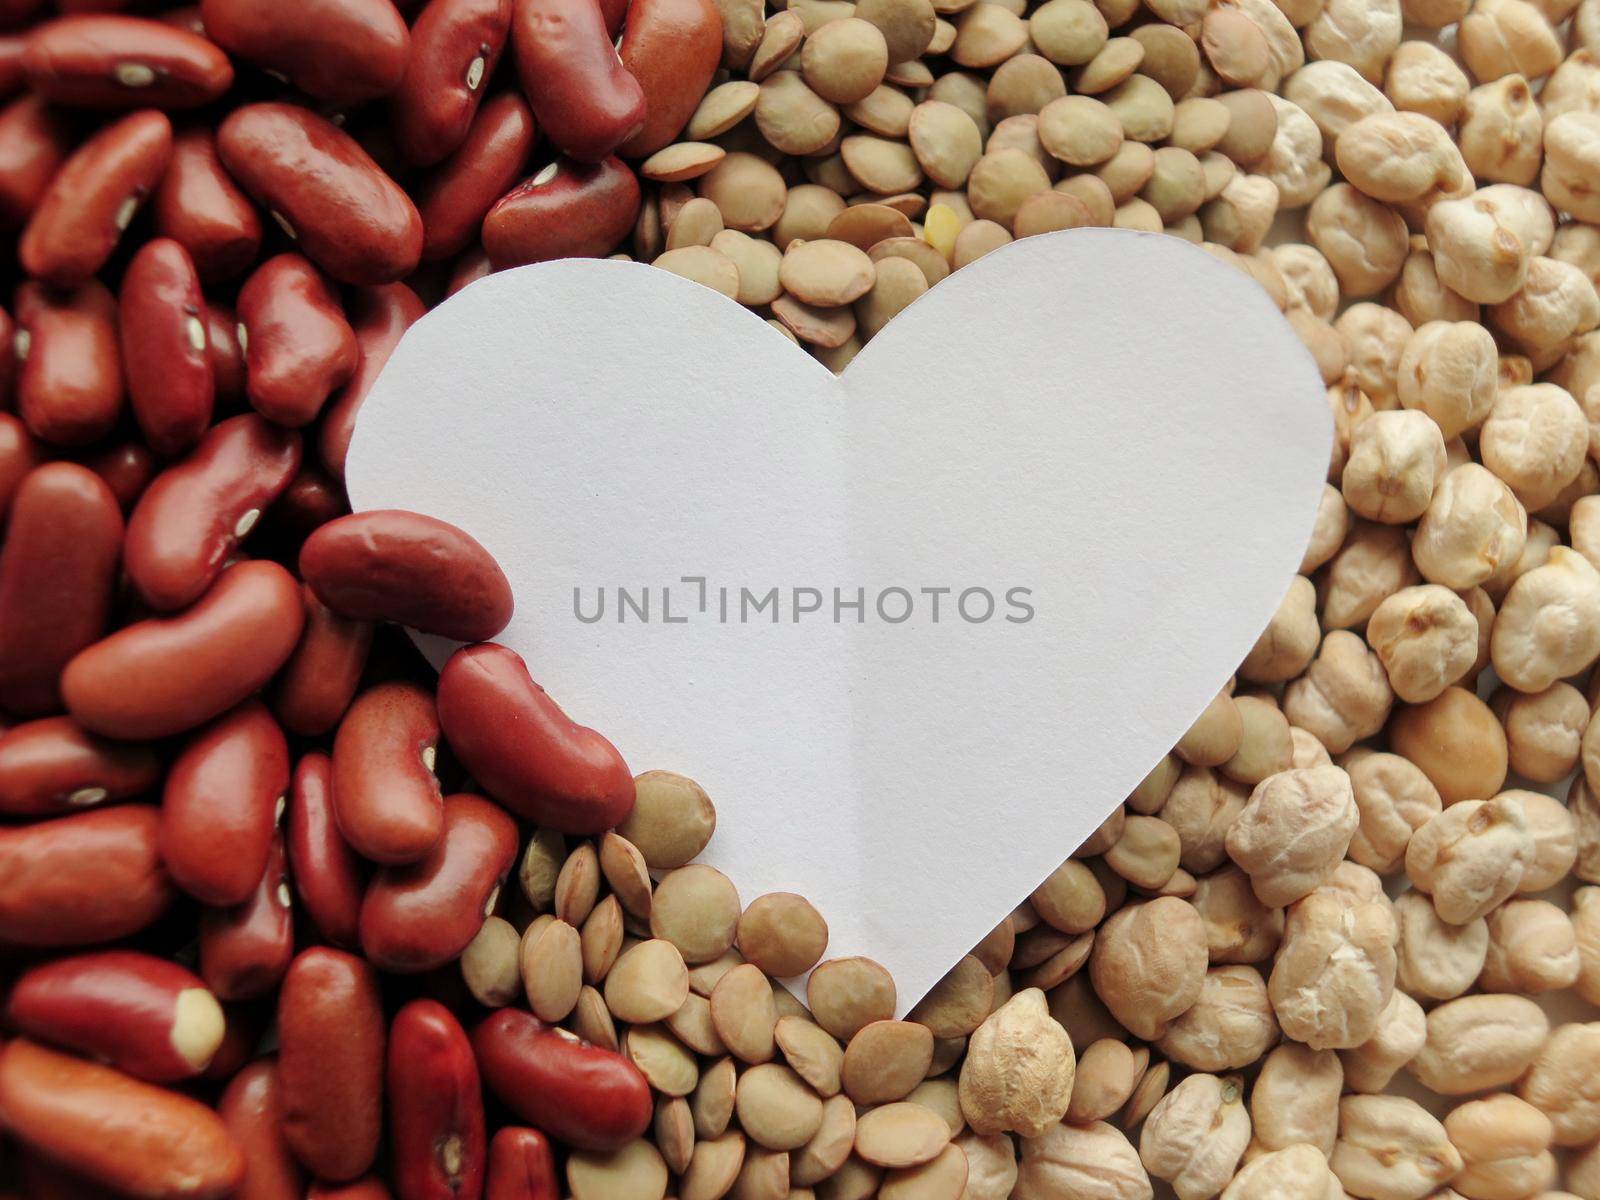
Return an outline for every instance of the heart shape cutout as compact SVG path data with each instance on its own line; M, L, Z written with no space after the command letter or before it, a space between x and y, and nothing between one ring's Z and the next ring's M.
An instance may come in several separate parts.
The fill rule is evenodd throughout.
M892 970L903 1012L1063 860L1168 751L1255 642L1299 566L1325 477L1332 427L1316 367L1262 290L1242 274L1173 237L1086 228L1017 241L954 274L899 315L836 377L734 301L666 272L624 261L564 260L492 274L425 316L404 337L363 406L346 468L354 508L411 508L463 526L499 558L515 590L516 616L501 636L575 719L605 731L636 770L671 769L699 780L722 816L704 859L729 874L746 900L776 889L806 895L830 922L829 956L866 953Z

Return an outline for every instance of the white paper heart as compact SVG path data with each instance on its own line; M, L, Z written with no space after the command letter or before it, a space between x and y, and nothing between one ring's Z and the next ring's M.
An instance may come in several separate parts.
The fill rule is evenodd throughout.
M363 406L346 473L354 507L418 509L466 528L500 559L516 591L516 617L502 636L574 718L610 735L635 770L672 769L699 779L719 808L719 828L705 859L732 876L745 900L774 889L807 895L831 924L830 955L868 954L891 968L906 1010L1103 820L1186 728L1251 646L1293 577L1310 531L1330 448L1330 420L1315 366L1263 292L1243 275L1174 238L1097 229L1036 237L1002 248L932 289L879 334L837 378L733 301L665 272L628 262L563 260L489 276L424 317L405 337Z

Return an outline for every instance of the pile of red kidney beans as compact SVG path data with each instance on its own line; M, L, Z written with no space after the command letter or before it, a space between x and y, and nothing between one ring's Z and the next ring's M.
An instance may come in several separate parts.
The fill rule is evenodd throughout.
M205 1200L234 1193L267 1199L337 1195L554 1200L553 1144L603 1151L639 1137L652 1118L649 1086L628 1060L508 1009L485 1018L452 967L498 898L527 824L585 836L615 826L634 803L630 772L606 739L569 721L495 637L511 616L510 587L484 549L457 529L409 512L346 515L341 470L358 408L400 335L428 306L493 268L613 250L633 226L641 192L630 165L673 140L703 94L721 52L721 21L711 0L437 0L399 9L388 0L206 0L198 7L122 9L124 0L0 0L0 254L10 308L0 308L0 1013L0 1188L43 1199L111 1195ZM400 625L469 642L434 678Z

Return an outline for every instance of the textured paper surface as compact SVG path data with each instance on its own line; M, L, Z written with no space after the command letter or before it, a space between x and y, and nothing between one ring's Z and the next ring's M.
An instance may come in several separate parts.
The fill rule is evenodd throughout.
M566 260L490 275L421 319L400 344L360 413L346 472L353 506L418 509L466 528L500 560L516 589L517 615L502 637L574 718L611 736L635 771L670 768L700 780L718 808L718 831L704 859L732 877L745 901L774 889L805 894L830 922L829 955L869 954L894 972L903 1012L1094 829L1187 727L1257 638L1293 576L1308 538L1328 459L1332 426L1314 364L1256 284L1175 238L1095 228L1026 239L961 270L908 308L837 378L735 302L663 271L627 262ZM980 587L996 597L990 620L962 619L960 593ZM778 620L749 603L776 587ZM982 594L968 591L967 618L983 613Z

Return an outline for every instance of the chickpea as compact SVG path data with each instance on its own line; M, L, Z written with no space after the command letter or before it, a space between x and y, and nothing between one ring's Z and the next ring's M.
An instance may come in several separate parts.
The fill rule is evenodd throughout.
M1395 1074L1409 1063L1422 1048L1426 1039L1426 1021L1423 1009L1413 998L1397 987L1379 1017L1376 1032L1362 1045L1337 1052L1344 1071L1344 1082L1352 1091L1369 1094L1381 1092L1388 1087Z
M1381 662L1360 637L1346 630L1334 630L1324 638L1318 655L1300 677L1289 684L1284 694L1283 711L1291 723L1316 735L1331 754L1339 754L1383 728L1393 704L1393 695Z
M1318 1050L1357 1047L1373 1035L1393 988L1396 967L1394 919L1385 903L1350 903L1346 897L1318 890L1288 909L1283 942L1268 983L1272 1004L1285 1035Z
M1392 302L1408 323L1405 338L1409 339L1413 327L1433 321L1454 322L1476 322L1479 317L1479 306L1450 290L1439 278L1434 256L1427 247L1425 238L1413 236L1409 253L1391 293ZM1403 353L1403 341L1399 349Z
M1443 808L1438 792L1419 767L1397 754L1383 753L1357 748L1339 759L1349 776L1359 815L1359 824L1348 849L1349 859L1384 875L1399 870L1413 832Z
M1368 623L1367 637L1382 662L1397 697L1409 703L1425 703L1467 675L1477 657L1478 625L1463 600L1454 592L1435 584L1404 588L1380 603Z
M1600 1137L1600 1023L1574 1023L1557 1026L1545 1041L1528 1069L1516 1085L1517 1094L1542 1112L1551 1122L1553 1144L1561 1146L1583 1145Z
M1462 995L1472 986L1482 972L1488 949L1489 937L1487 921L1481 917L1459 925L1446 924L1438 915L1428 897L1420 892L1410 891L1397 898L1393 906L1399 933L1397 952L1397 984L1409 995L1420 1000L1447 1000Z
M1282 906L1309 894L1322 883L1341 859L1360 820L1348 776L1342 769L1333 766L1280 772L1258 783L1246 805L1226 831L1227 854L1249 875L1257 896L1265 905Z
M1247 1162L1222 1193L1221 1200L1343 1200L1345 1193L1324 1156L1311 1146L1298 1144L1261 1154Z
M1282 910L1264 905L1256 898L1247 876L1231 863L1198 880L1191 903L1203 921L1210 961L1215 964L1258 963L1270 958L1281 940L1284 919Z
M1539 1006L1527 997L1512 995L1470 995L1446 1002L1427 1014L1427 1042L1407 1068L1426 1088L1441 1096L1461 1095L1512 1083L1529 1067L1549 1032L1549 1020Z
M1239 676L1253 683L1271 683L1284 682L1301 674L1315 655L1321 636L1316 610L1316 588L1309 579L1301 574L1293 580L1278 609L1239 668Z
M1394 111L1394 106L1379 88L1346 63L1330 60L1307 63L1286 81L1284 95L1309 115L1318 128L1330 156L1338 138L1346 128L1368 115Z
M1203 987L1207 963L1205 930L1198 914L1190 903L1175 897L1162 897L1116 912L1099 927L1090 961L1089 975L1095 992L1116 1019L1137 1036L1152 1041L1164 1031L1166 1023L1186 1011L1198 998Z
M1443 437L1437 424L1426 413L1409 410L1376 412L1352 431L1349 453L1340 483L1348 506L1362 518L1388 524L1403 524L1416 520L1426 510L1437 482L1445 472L1446 454Z
M1466 166L1449 134L1438 121L1416 112L1399 111L1366 116L1344 129L1335 143L1335 160L1346 179L1368 197L1386 204L1404 204L1422 199L1435 191L1448 192L1458 189L1468 177Z
M1570 906L1570 914L1578 945L1580 969L1574 989L1581 998L1591 1004L1600 1004L1600 887L1580 887L1574 892Z
M1586 883L1600 882L1600 801L1589 779L1594 769L1591 732L1600 726L1600 720L1591 720L1585 739L1583 770L1573 781L1568 791L1567 808L1574 825L1575 856L1572 873Z
M1415 330L1401 354L1395 391L1402 406L1424 412L1434 420L1447 440L1480 423L1491 412L1498 385L1498 354L1491 335L1483 327L1471 322L1429 321Z
M1515 796L1502 794L1489 801L1465 800L1451 805L1416 831L1407 849L1406 872L1414 887L1431 895L1439 917L1452 924L1465 924L1488 913L1516 891L1533 850L1521 803Z
M1479 303L1498 303L1508 299L1522 287L1533 250L1514 230L1513 218L1486 188L1470 197L1442 200L1429 209L1426 220L1426 235L1441 282L1467 299Z
M1310 58L1334 60L1348 64L1374 85L1381 84L1388 61L1400 44L1402 28L1402 17L1398 0L1384 0L1378 3L1358 3L1353 0L1327 0L1317 18L1303 32L1306 49Z
M1523 0L1476 0L1470 13L1462 19L1458 33L1458 48L1468 68L1479 82L1488 82L1513 73L1535 80L1549 73L1561 62L1562 52L1560 42L1550 24L1535 6Z
M1566 912L1546 901L1531 899L1510 899L1487 917L1488 949L1479 984L1486 992L1517 992L1529 996L1569 987L1577 980L1579 964L1575 933Z
M1309 1144L1324 1156L1331 1155L1338 1132L1338 1101L1344 1085L1344 1071L1337 1054L1330 1050L1315 1050L1295 1042L1283 1042L1266 1055L1251 1093L1250 1104L1256 1142L1268 1151L1279 1151L1297 1144Z
M1540 166L1544 118L1525 77L1514 73L1477 86L1469 92L1461 112L1458 134L1461 153L1475 176L1486 181L1531 186L1537 178Z
M1009 1200L1052 1200L1065 1195L1093 1196L1098 1200L1151 1200L1153 1192L1148 1176L1136 1150L1120 1130L1102 1121L1080 1126L1056 1124L1037 1137L1021 1138L1021 1159L1016 1184Z
M1504 687L1497 690L1491 703L1506 732L1510 770L1535 782L1554 783L1566 777L1577 764L1583 731L1589 720L1588 705L1581 692L1570 684L1557 682L1542 690L1529 693Z
M1376 294L1397 277L1408 252L1409 241L1403 216L1344 182L1324 189L1312 200L1306 227L1311 242L1328 258L1346 297L1359 298Z
M1242 735L1242 721L1228 692L1223 691L1213 698L1175 747L1175 753L1187 763L1204 766L1216 766L1226 761L1237 751Z
M1554 1132L1550 1120L1535 1107L1508 1093L1500 1093L1459 1105L1443 1121L1448 1136L1462 1157L1464 1167L1452 1185L1470 1200L1519 1200L1555 1182L1556 1164L1550 1149Z
M1456 123L1471 86L1467 76L1449 55L1429 42L1418 40L1402 43L1390 59L1384 90L1397 109L1422 114L1446 127Z
M1293 767L1292 738L1288 722L1275 702L1268 698L1252 695L1241 695L1234 700L1244 721L1244 734L1239 751L1221 767L1222 773L1234 781L1252 787L1270 776Z
M1233 1176L1250 1136L1251 1122L1243 1102L1242 1086L1236 1078L1221 1079L1209 1074L1190 1075L1158 1102L1144 1123L1139 1146L1141 1162L1153 1177L1168 1181L1179 1200L1205 1200L1218 1194Z
M1588 274L1578 267L1551 257L1531 257L1523 287L1508 300L1490 307L1487 314L1489 323L1532 355L1541 358L1558 354L1575 337L1594 329L1600 322L1600 299Z
M1321 319L1331 321L1337 313L1339 296L1337 279L1325 257L1312 246L1299 243L1290 243L1271 248L1269 255L1283 277L1290 293L1289 308L1304 308ZM1347 331L1347 340L1353 340Z
M1558 545L1551 550L1549 560L1518 578L1508 591L1495 623L1491 644L1492 663L1506 684L1529 693L1543 691L1561 678L1578 674L1600 656L1600 574L1581 554Z
M1339 481L1348 457L1349 445L1354 429L1375 413L1370 400L1354 381L1343 376L1328 387L1326 395L1334 425L1334 436L1330 454L1328 481ZM1291 318L1291 325L1300 333L1300 326Z
M1208 971L1199 997L1188 1010L1171 1021L1156 1045L1169 1060L1198 1070L1219 1071L1246 1067L1258 1060L1279 1037L1279 1029L1263 978L1252 965L1215 966Z
M1342 334L1349 349L1350 366L1358 385L1379 412L1399 407L1398 390L1398 375L1403 352L1414 331L1411 322L1395 310L1370 302L1353 304L1339 316L1334 327ZM1408 266L1416 256L1414 249L1406 260Z
M1334 556L1342 545L1350 527L1350 514L1341 492L1330 484L1325 484L1314 521L1312 533L1300 566L1300 573L1305 576L1314 571Z
M1585 460L1588 444L1588 425L1581 408L1565 390L1553 384L1539 383L1502 390L1483 426L1479 448L1486 467L1508 484L1526 510L1537 510L1549 504L1576 477Z
M1189 872L1204 873L1226 861L1225 839L1228 831L1248 801L1249 794L1246 787L1205 767L1186 767L1173 788L1159 816L1176 834L1180 847L1180 865Z
M1417 527L1411 546L1414 561L1425 579L1459 591L1487 582L1521 555L1528 537L1527 513L1508 485L1486 468L1470 462L1448 472L1440 482Z
M1271 180L1279 189L1279 208L1285 211L1303 207L1317 198L1331 179L1331 169L1322 157L1322 133L1308 114L1293 102L1271 93L1265 93L1276 115L1275 131L1264 159L1250 163L1257 173Z
M1328 765L1333 761L1325 746L1309 731L1290 725L1290 731L1292 755L1291 766L1298 768L1307 768L1320 765Z
M1455 1176L1464 1164L1441 1123L1413 1101L1399 1096L1354 1095L1340 1101L1339 1137L1329 1164L1347 1192L1368 1200L1420 1200Z
M1471 798L1483 799L1496 794L1505 780L1507 761L1504 733L1491 710L1477 696L1461 687L1451 687L1426 704L1401 708L1389 726L1390 749L1416 764L1437 789L1446 806Z
M1526 867L1518 891L1523 894L1542 892L1560 883L1573 868L1578 854L1579 822L1575 811L1554 798L1541 792L1514 789L1502 794L1513 795L1521 801L1534 848L1532 857Z

